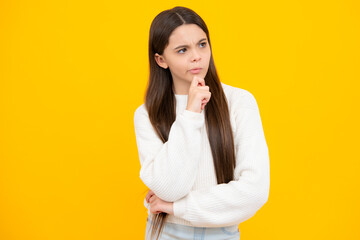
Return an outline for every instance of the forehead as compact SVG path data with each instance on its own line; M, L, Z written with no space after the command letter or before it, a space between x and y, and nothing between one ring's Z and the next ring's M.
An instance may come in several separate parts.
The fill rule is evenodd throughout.
M171 34L169 38L169 45L174 45L192 43L196 43L202 38L206 38L206 34L198 25L194 24L185 24L176 28Z

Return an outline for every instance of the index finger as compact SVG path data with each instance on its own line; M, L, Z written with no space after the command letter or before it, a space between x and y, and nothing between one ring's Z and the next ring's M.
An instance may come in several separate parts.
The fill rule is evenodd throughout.
M150 201L148 200L152 197L150 196L156 195L150 190L149 190L145 198L148 203Z
M192 83L194 86L200 86L198 85L202 86L205 86L205 82L204 79L200 78L201 77L194 76Z

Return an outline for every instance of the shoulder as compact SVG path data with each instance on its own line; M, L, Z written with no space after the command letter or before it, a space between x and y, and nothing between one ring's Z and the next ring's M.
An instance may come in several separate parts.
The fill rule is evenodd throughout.
M135 124L137 122L146 120L148 117L148 112L146 108L145 103L142 104L135 109L134 114L134 120Z
M253 94L247 90L237 87L232 86L221 82L222 87L225 94L228 102L229 108L237 108L235 109L244 108L258 110L258 107L257 102Z

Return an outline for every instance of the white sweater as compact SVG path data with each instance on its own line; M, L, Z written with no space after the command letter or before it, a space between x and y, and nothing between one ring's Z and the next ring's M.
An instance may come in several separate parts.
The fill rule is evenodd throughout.
M205 117L204 110L200 113L193 112L186 109L188 95L175 95L176 101L176 119L172 125L170 131L168 141L163 143L156 134L151 124L144 103L135 110L134 117L135 132L141 167L140 177L144 184L164 201L173 202L174 215L169 214L167 221L173 223L199 227L220 227L236 225L252 217L268 201L270 182L269 153L263 130L258 106L254 97L249 91L228 85L221 82L229 107L230 117L234 138L236 162L236 167L234 171L235 179L226 184L217 184L216 177L211 150L205 126ZM153 215L150 211L150 206L144 198L144 204L148 211L149 216Z

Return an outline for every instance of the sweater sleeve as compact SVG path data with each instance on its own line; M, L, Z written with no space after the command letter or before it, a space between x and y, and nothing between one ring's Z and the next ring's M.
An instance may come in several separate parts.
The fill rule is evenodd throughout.
M270 181L269 156L259 111L256 101L252 94L247 91L246 100L236 106L235 114L236 132L234 136L235 146L236 166L234 172L234 180L226 184L224 183L209 187L191 191L184 197L174 202L173 206L174 216L184 219L190 222L195 226L206 227L220 227L238 224L250 218L267 202L269 193Z
M178 200L189 193L196 179L196 173L198 169L201 146L201 130L205 120L203 113L198 113L186 110L179 114L171 126L167 142L163 143L156 133L149 119L147 109L142 105L135 111L134 118L134 122L136 139L141 167L140 172L140 177L144 184L156 194L160 199L171 202Z

